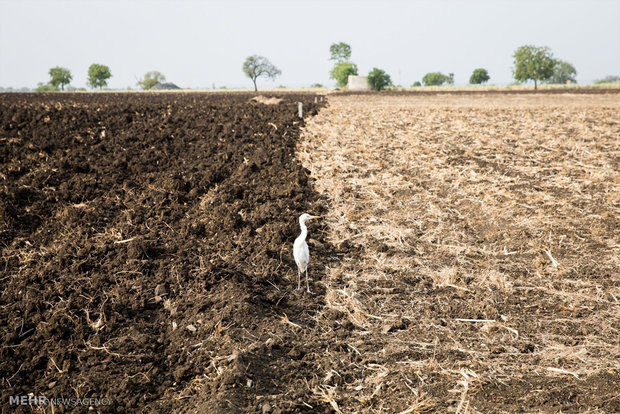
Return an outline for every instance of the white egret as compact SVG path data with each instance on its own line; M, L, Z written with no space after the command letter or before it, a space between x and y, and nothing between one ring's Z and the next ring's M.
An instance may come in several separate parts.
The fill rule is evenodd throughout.
M298 286L297 290L301 290L301 274L305 272L306 278L307 291L310 292L308 278L308 273L307 268L309 261L309 251L308 246L305 240L307 235L306 221L319 218L319 216L315 216L305 213L299 217L299 222L301 230L301 234L296 239L293 246L293 255L298 268Z

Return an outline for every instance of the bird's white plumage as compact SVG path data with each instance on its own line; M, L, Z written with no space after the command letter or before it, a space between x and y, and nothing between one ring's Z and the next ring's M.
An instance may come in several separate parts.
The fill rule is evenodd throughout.
M306 242L307 232L306 221L318 218L318 216L313 216L304 212L299 218L299 222L301 230L301 234L296 239L293 246L293 255L298 268L298 291L301 287L301 273L306 273L306 279L307 291L310 292L309 286L307 269L309 261L309 249Z
M305 272L307 268L309 261L309 249L307 244L305 240L306 234L298 236L294 243L294 255L296 263L298 267L301 272Z

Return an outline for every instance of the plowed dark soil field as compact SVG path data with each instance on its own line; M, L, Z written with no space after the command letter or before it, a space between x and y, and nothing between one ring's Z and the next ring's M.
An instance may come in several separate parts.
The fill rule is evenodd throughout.
M107 398L93 408L101 412L139 411L268 412L272 410L328 410L329 404L308 397L307 378L313 377L315 362L304 357L307 341L297 333L299 326L312 324L319 298L295 291L296 273L290 250L298 231L297 216L306 210L321 214L323 205L309 187L307 172L293 156L302 121L297 116L297 101L303 101L306 117L317 113L314 95L284 95L281 102L256 102L249 94L121 94L0 94L0 352L1 404L4 410L29 412L34 406L9 406L10 397L30 394L50 398ZM55 406L56 412L84 412L85 406ZM318 255L328 255L328 248L318 242L311 247ZM321 239L320 224L311 228L312 237ZM314 291L322 290L315 279Z

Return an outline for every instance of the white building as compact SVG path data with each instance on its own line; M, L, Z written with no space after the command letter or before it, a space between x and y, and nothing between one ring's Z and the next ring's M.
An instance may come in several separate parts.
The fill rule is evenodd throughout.
M366 76L359 76L349 75L348 78L347 89L352 90L370 90L370 88L368 82L368 77Z

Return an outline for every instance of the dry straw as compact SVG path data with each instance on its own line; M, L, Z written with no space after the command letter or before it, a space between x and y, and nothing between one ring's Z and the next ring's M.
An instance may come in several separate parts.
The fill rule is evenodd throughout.
M359 365L349 386L317 389L323 401L347 401L373 407L369 412L396 411L411 413L447 406L460 413L480 411L509 384L527 401L527 391L514 386L532 381L548 385L546 393L561 385L579 390L588 379L620 371L620 279L619 275L620 159L620 100L614 95L598 95L330 96L329 106L307 122L298 155L311 171L316 189L329 197L330 211L326 218L331 242L348 254L328 268L325 306L339 311L358 328L351 335L357 353L381 366L382 377L366 365ZM411 401L432 389L454 389L456 396ZM400 327L398 320L414 321ZM486 398L476 397L486 387ZM567 381L558 386L557 376Z

